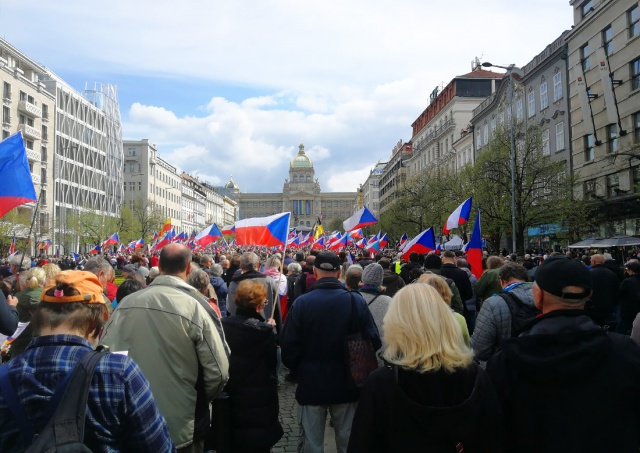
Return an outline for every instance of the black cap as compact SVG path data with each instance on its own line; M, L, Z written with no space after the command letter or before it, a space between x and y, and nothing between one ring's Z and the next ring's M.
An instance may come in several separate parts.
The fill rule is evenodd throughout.
M582 299L589 296L592 288L591 276L589 270L581 263L575 260L561 256L556 256L545 259L538 268L535 275L535 283L543 290L549 293L564 299ZM579 287L584 290L579 293L565 293L563 289L570 286Z
M333 252L327 251L323 251L317 255L314 263L314 267L326 271L337 271L340 267L340 261L337 255Z

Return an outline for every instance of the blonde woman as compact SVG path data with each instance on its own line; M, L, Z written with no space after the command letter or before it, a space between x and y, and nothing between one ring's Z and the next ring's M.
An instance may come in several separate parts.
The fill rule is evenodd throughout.
M446 281L441 276L430 273L426 273L421 276L416 283L423 283L428 284L436 289L447 305L450 307L453 294ZM470 346L470 336L466 320L462 315L452 310L454 316L460 325L462 335L467 346Z
M61 272L61 268L56 264L50 263L43 265L42 268L45 272L46 277L45 286L50 281L59 273Z
M502 452L501 416L499 403L491 383L483 370L473 362L473 355L460 334L460 325L436 289L428 284L411 284L401 289L393 298L383 322L383 332L386 345L383 357L390 365L372 372L362 391L353 423L348 451L352 453L453 451L476 452Z
M40 302L40 299L47 276L45 270L39 267L34 267L24 273L24 279L21 283L21 287L24 289L16 294L18 301L17 307L18 313L18 319L20 323L29 323L33 312ZM22 333L11 343L10 352L13 359L24 351L35 334L31 325L28 325ZM22 273L19 278L23 278Z

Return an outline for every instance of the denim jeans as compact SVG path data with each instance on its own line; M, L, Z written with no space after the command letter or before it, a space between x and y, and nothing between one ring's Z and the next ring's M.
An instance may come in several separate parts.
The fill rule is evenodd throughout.
M298 417L301 429L301 447L298 452L307 453L324 453L324 440L327 412L331 413L330 414L335 434L336 449L340 453L346 453L350 435L353 418L357 407L357 402L352 403L316 406L306 405L298 407Z

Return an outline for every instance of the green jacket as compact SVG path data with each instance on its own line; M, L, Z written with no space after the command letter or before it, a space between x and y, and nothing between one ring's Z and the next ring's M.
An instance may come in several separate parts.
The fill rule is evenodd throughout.
M31 322L31 315L40 302L40 299L43 289L42 287L37 287L33 289L26 289L15 294L18 301L17 307L19 322ZM11 357L14 358L24 351L34 336L36 336L30 323L25 329L11 344L10 350L11 352Z
M502 291L502 286L501 286L498 278L499 268L497 269L485 270L481 277L477 282L474 288L474 291L477 297L481 298L483 301L495 294L497 294ZM478 307L478 311L481 309Z
M228 379L229 364L224 340L220 335L213 320L204 308L184 290L199 296L196 290L178 277L163 275L156 278L148 288L134 293L121 300L106 325L100 343L110 346L111 351L127 351L129 356L136 361L149 381L159 410L167 420L172 440L178 449L192 444L194 438L204 433L200 429L209 410L208 403L221 393ZM199 369L203 378L198 381Z

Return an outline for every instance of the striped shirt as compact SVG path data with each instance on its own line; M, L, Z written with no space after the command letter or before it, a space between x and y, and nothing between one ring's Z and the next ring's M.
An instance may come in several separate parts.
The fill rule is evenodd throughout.
M136 363L126 355L108 354L100 360L93 376L86 412L84 442L93 452L116 452L125 451L148 452L175 452L166 422L156 407L149 384ZM76 335L50 335L33 339L26 351L6 364L9 368L11 381L20 401L33 424L36 432L41 432L46 422L44 416L53 393L68 372L92 347L88 341ZM24 451L20 430L2 394L0 394L0 451L4 453Z

